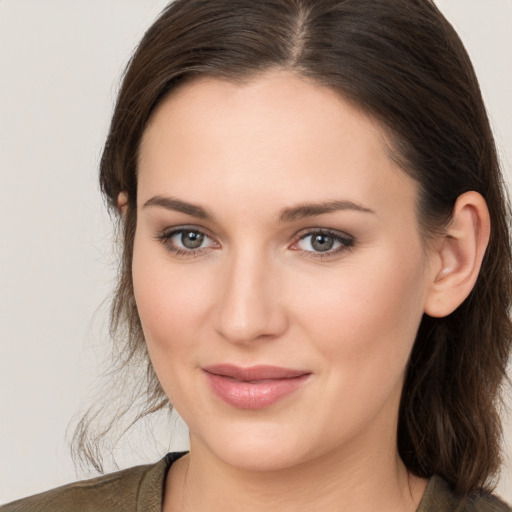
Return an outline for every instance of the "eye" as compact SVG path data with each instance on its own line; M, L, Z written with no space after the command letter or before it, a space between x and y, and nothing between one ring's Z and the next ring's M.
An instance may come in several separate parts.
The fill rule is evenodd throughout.
M182 231L174 234L170 239L175 245L180 245L185 248L190 249L196 249L200 247L203 243L205 239L205 235L203 233L192 231Z
M195 229L179 228L165 231L157 235L157 239L161 241L169 251L179 255L190 256L196 256L208 249L217 245L210 237L200 230Z
M338 232L334 232L326 230L318 230L301 236L295 244L299 250L306 252L315 257L322 257L334 255L350 249L354 244L354 239L347 235Z

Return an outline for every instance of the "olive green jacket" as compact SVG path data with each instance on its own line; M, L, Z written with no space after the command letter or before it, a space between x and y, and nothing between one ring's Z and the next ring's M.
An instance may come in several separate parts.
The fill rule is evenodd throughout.
M162 508L165 479L168 469L183 453L170 453L156 464L139 466L103 476L63 486L53 490L22 499L0 507L0 512L161 512ZM470 497L457 497L441 477L435 476L429 480L426 490L418 508L417 512L511 512L512 509L496 498L490 495L481 495Z

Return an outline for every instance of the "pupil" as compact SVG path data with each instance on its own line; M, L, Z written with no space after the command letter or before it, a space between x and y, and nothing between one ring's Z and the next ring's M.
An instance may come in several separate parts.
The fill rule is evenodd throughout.
M333 237L323 234L319 234L314 237L312 241L312 245L315 250L323 252L329 250L333 247L334 243Z
M201 246L204 238L203 234L195 232L183 232L181 238L182 243L186 248L193 249L197 248Z

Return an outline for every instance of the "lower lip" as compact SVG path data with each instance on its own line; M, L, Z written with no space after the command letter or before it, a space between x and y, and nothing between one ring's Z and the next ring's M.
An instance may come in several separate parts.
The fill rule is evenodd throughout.
M271 406L300 388L311 374L305 374L294 378L272 379L267 379L259 381L241 381L232 378L205 372L208 383L215 394L226 403L237 408L256 410Z

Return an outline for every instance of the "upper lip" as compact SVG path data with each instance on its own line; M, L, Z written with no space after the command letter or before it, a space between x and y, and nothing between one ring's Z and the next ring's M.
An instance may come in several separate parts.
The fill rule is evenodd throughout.
M231 378L242 381L255 381L262 380L285 379L295 378L312 373L307 371L267 365L259 365L248 367L241 367L230 364L217 364L201 368L206 372L215 375Z

